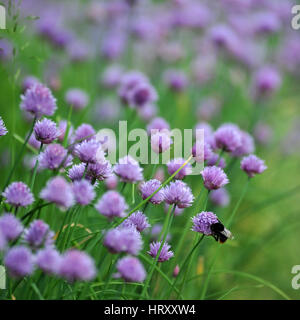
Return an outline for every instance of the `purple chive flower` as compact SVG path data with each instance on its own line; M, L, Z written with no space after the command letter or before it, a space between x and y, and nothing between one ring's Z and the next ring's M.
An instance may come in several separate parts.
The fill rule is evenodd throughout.
M158 260L158 262L162 262L167 261L174 256L174 255L173 251L169 250L171 247L167 242L163 243L163 244L160 242L154 242L150 244L150 251L146 252L154 258L158 255L159 250L161 246L162 245L162 247Z
M241 138L241 143L240 147L239 147L233 151L231 155L235 157L240 157L249 154L253 153L255 149L254 140L252 136L248 133L244 131L242 131L240 132Z
M158 118L154 118L147 126L147 132L150 137L153 129L154 130L153 133L157 132L157 130L160 131L164 130L165 128L168 132L170 129L170 125L165 121L166 120L160 117L156 117Z
M16 240L21 234L23 231L23 227L19 219L14 216L13 214L7 213L0 217L0 231L6 241Z
M118 86L120 84L123 73L123 69L121 66L117 65L112 65L105 69L105 70L102 75L101 80L101 84L105 86L107 88L114 88Z
M90 140L81 142L80 144L76 145L75 149L75 153L82 162L87 163L93 163L100 162L104 160L104 153L99 142L94 139Z
M214 134L214 138L215 142L217 148L221 149L227 152L232 152L234 151L241 146L241 136L240 131L236 126L229 124L225 124L220 127Z
M39 163L41 168L46 169L54 170L58 168L63 165L66 166L70 165L70 158L67 157L67 151L64 147L59 144L51 144L46 147L45 151L40 154L39 157Z
M188 85L188 79L186 75L183 71L179 70L175 70L174 69L170 70L166 70L163 75L164 81L168 87L176 92L180 92L185 90Z
M157 154L162 153L169 149L173 142L171 137L170 136L170 132L165 130L164 130L162 131L161 131L154 133L151 134L151 148L152 148L154 152L159 153Z
M96 204L95 207L98 212L103 215L109 218L119 217L123 217L126 215L125 212L126 211L128 207L123 196L122 196L117 192L112 190L105 193Z
M94 129L91 125L87 124L84 123L77 128L75 132L75 141L80 141L80 142L84 140L91 140L95 137L94 136L96 133Z
M23 277L32 274L32 273L34 269L34 259L29 249L23 246L15 246L9 250L6 255L4 259L4 263L9 272L11 276L16 278L21 277Z
M84 252L74 249L67 251L62 257L60 264L58 273L62 277L66 279L70 282L73 282L77 280L82 281L88 281L93 279L96 275L96 270L94 262L92 258Z
M0 136L3 136L7 134L8 132L5 125L3 120L1 116L0 117Z
M146 182L143 182L140 187L141 194L144 201L147 198L155 191L161 186L161 182L159 180L153 179ZM150 202L153 204L160 204L164 199L164 193L163 189L160 189L154 196L153 195L149 201Z
M54 242L54 232L50 230L50 228L48 224L41 220L35 220L30 224L29 228L25 230L23 237L23 241L33 250L41 249L41 248L45 247L49 247L53 246Z
M214 45L220 48L224 48L228 50L235 46L238 40L237 36L235 33L229 26L225 25L216 25L211 29L210 34L211 41L215 44Z
M58 272L61 261L61 257L58 251L54 248L50 247L45 247L47 248L38 251L36 255L36 263L39 268L45 272L49 274L57 274Z
M40 196L43 199L54 203L60 208L64 210L69 208L73 206L74 202L74 197L73 193L72 188L70 185L63 177L58 176L53 178L48 181L46 187L41 191Z
M42 117L43 115L48 116L52 116L57 108L56 101L51 92L50 89L43 85L38 83L26 90L25 94L21 96L21 109L28 112L32 114L38 118Z
M69 89L66 93L65 97L65 101L72 107L77 110L80 110L84 108L88 105L89 101L89 97L88 96L83 90L74 88L76 89Z
M85 180L81 180L79 181L75 181L73 184L73 192L77 203L84 206L90 204L94 199L96 195L93 187L89 181Z
M111 253L117 253L124 252L129 254L136 255L142 250L143 242L140 234L134 226L128 226L130 227L125 227L112 229L107 232L104 239L104 246L106 246Z
M219 221L217 217L214 213L210 212L203 211L192 218L192 219L193 224L192 231L198 232L208 236L211 235L212 235L211 226L212 224L219 223Z
M224 207L228 206L228 205L230 202L230 197L228 191L224 188L219 188L221 189L214 190L211 192L209 196L212 203L217 206Z
M118 276L122 277L125 281L132 282L142 282L145 280L146 276L146 272L143 265L141 263L138 259L134 257L127 256L123 258L119 260L118 260L117 264Z
M191 206L194 200L194 197L189 186L185 183L179 180L174 181L176 182L171 182L169 185L164 188L164 192L165 202L169 204L174 204L180 208L184 208L189 207Z
M111 164L110 165L109 161L105 160L105 161L92 164L93 163L88 164L87 171L87 176L97 180L102 181L109 178L111 176L113 172Z
M26 76L23 80L22 85L22 89L24 93L27 89L28 89L35 85L36 84L40 83L39 79L34 76Z
M118 179L116 175L114 174L112 174L112 175L105 179L105 184L107 189L112 190L116 189L118 184Z
M272 93L277 90L280 86L282 81L281 82L281 77L278 71L274 67L268 66L264 66L255 73L254 78L254 83L255 89L258 95L268 95Z
M80 41L72 41L67 47L67 51L71 61L76 62L81 62L86 61L89 57L90 52L88 47L87 44Z
M167 164L168 172L171 175L175 173L185 162L186 160L182 158L176 158L172 160ZM185 178L187 175L191 174L192 168L190 164L188 162L175 176L174 178L177 179L181 180Z
M220 188L229 183L229 181L225 172L220 167L212 166L210 167L206 167L201 173L202 176L204 181L204 185L206 189L211 190L215 190Z
M193 146L191 152L196 162L201 163L202 163L210 158L213 154L213 152L209 144L205 142L201 141L198 140Z
M213 135L213 129L211 125L206 122L199 122L195 127L195 134L197 138L198 134L198 132L202 132L199 130L203 130L204 132L204 138L207 138Z
M132 214L122 223L122 227L135 227L138 232L141 232L150 227L147 216L140 211L137 211Z
M153 86L147 82L142 82L144 83L140 83L133 88L128 94L128 103L133 106L139 107L143 107L147 104L155 102L158 98L157 93Z
M72 181L81 180L83 177L85 170L85 164L81 163L79 164L74 165L69 169L68 174L68 176Z
M220 102L217 98L213 97L208 97L207 99L203 100L197 109L197 115L199 119L202 119L208 121L210 120L219 113L221 107L221 103Z
M255 126L254 131L254 136L258 143L259 143L263 145L268 144L272 138L273 132L271 127L264 123L260 122Z
M124 74L121 79L120 86L118 92L119 96L126 105L129 101L129 95L130 93L138 84L148 82L148 80L146 76L140 72L136 71L131 71L129 72Z
M212 153L212 154L207 160L206 165L209 166L217 166L223 169L226 167L226 163L224 158L222 156L221 159L219 154Z
M34 130L35 138L39 141L44 144L49 144L53 142L58 136L59 132L57 128L56 123L50 120L45 118L45 119L38 121L35 125Z
M138 111L138 113L141 119L146 122L150 121L154 116L156 116L158 109L156 104L152 103L149 103L145 105L144 104L143 108L139 108Z
M14 182L8 186L2 194L4 198L6 198L5 202L13 206L18 207L25 207L32 204L34 202L34 198L28 186L22 182Z
M115 174L121 178L119 179L123 182L135 183L139 181L143 180L143 168L140 167L138 162L129 155L119 159L119 162L115 165L114 170Z
M254 155L250 155L248 156L243 158L241 162L241 169L246 172L249 177L251 178L255 176L256 174L260 174L266 170L267 169L267 165L266 167L264 160L262 160L256 156Z

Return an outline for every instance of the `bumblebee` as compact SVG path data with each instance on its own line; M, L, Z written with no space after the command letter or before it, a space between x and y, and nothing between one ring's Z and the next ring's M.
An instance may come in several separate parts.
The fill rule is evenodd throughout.
M225 228L223 224L219 221L220 222L211 225L210 227L211 229L212 235L216 241L223 244L224 243L228 240L226 239L232 239L234 238L231 232Z

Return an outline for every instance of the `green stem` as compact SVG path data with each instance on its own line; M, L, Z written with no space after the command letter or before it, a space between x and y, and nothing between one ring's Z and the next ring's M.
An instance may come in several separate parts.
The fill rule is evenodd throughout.
M39 162L38 155L37 157L34 168L32 177L31 181L30 186L31 191L33 192L34 185L37 171L38 166ZM43 143L41 143L40 148L38 154L39 155L42 150L43 146Z

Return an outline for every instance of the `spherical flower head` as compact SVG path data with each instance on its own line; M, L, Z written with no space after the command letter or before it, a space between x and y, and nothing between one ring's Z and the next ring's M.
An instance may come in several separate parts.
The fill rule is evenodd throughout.
M84 108L88 105L89 101L89 97L88 96L83 90L79 89L69 89L66 93L65 97L65 101L73 108L76 110L80 110Z
M253 137L248 133L244 131L242 131L240 132L241 136L241 145L230 154L235 157L240 157L249 154L253 153L255 149L255 146Z
M222 126L215 132L214 137L215 143L217 148L221 149L227 152L232 152L234 151L241 146L241 136L240 132L236 126L227 124L229 125L224 125Z
M91 163L102 162L100 161L104 159L104 153L99 142L94 139L90 140L81 142L80 144L76 145L75 149L75 153L82 162L87 163Z
M211 226L212 224L219 223L219 221L217 217L214 213L210 212L203 211L192 218L192 219L193 224L192 231L198 232L208 236L211 235L212 235Z
M41 168L46 169L54 170L57 169L63 165L65 166L69 165L67 155L67 151L64 147L59 144L51 144L46 147L45 151L40 154L39 157L39 164Z
M248 156L243 158L241 162L241 169L246 172L249 177L251 178L255 176L256 174L260 174L266 170L267 169L267 165L266 167L264 160L261 159L254 155L250 155Z
M153 179L146 182L143 182L140 187L141 194L144 201L147 198L155 191L161 186L161 182L159 180ZM160 189L154 196L150 197L152 198L148 201L156 205L161 203L164 199L164 194L163 189Z
M119 96L123 102L123 103L127 104L129 100L129 95L130 93L138 84L148 82L148 78L145 75L138 71L131 71L129 72L124 74L121 79L120 86L118 92Z
M74 165L69 169L68 173L68 177L73 181L80 180L83 178L85 170L85 164L81 163L79 164Z
M171 176L172 175L186 162L185 159L181 158L176 158L172 160L167 164L168 172ZM191 174L192 170L192 168L190 164L188 163L175 175L175 177L173 178L181 180L185 178L186 176Z
M209 123L205 122L199 122L195 127L195 132L196 138L198 137L199 133L201 133L202 129L204 132L204 138L207 138L213 135L213 129L211 125Z
M143 242L140 234L134 226L124 227L122 226L121 228L117 228L109 230L106 234L104 240L104 246L106 246L111 253L117 253L124 252L129 254L136 255L142 250Z
M96 275L96 270L94 262L92 258L84 252L77 250L73 249L66 252L62 257L60 264L58 273L62 277L66 279L70 282L79 281L89 281L93 279Z
M30 205L34 202L34 198L28 186L22 182L14 182L8 186L4 191L2 195L6 200L5 202L15 207L25 207Z
M116 175L114 174L111 175L107 178L105 180L105 185L107 189L112 190L116 189L118 184L118 179Z
M15 278L24 277L28 275L33 274L32 273L34 269L34 259L32 254L30 250L27 248L23 246L15 246L9 250L6 254L5 258L4 259L4 263L9 272L10 275Z
M158 118L154 118L147 126L147 132L149 136L151 135L152 131L152 130L156 130L161 131L165 129L169 131L170 130L170 126L166 120L160 117L156 117ZM153 131L154 134L157 131Z
M143 180L143 168L140 167L138 162L129 155L119 159L119 162L115 165L114 170L115 174L119 177L121 182L135 183L139 181Z
M6 135L8 132L5 125L3 120L1 116L0 117L0 137Z
M109 161L106 160L102 162L93 163L89 163L87 169L87 176L97 180L102 181L109 178L111 175L112 177L113 170L111 165Z
M75 141L80 142L84 140L92 140L94 137L95 133L96 133L94 129L91 125L87 124L84 123L77 128L75 132Z
M114 88L118 86L120 84L123 73L123 69L121 66L117 65L112 65L107 68L104 71L101 77L101 84L105 86L107 88Z
M205 167L201 174L203 178L205 188L209 190L215 190L220 188L229 183L229 181L225 172L220 167L212 166L210 167Z
M217 47L222 48L229 49L235 46L237 42L238 41L237 36L233 30L229 26L219 24L221 25L216 25L211 29L210 33L210 37L212 41Z
M124 197L119 194L118 192L112 190L107 192L99 199L100 200L96 203L95 207L98 212L103 215L111 219L111 218L118 217L125 217L125 212L128 208L128 206L125 201Z
M214 190L211 192L209 196L212 203L217 206L222 207L227 207L230 202L230 197L228 191L224 188L219 188L221 189Z
M189 186L185 183L179 180L172 182L167 186L164 188L164 192L165 202L169 204L174 204L180 208L184 208L189 207L191 206L194 200L194 197Z
M38 83L27 89L24 95L21 95L21 109L30 113L36 117L39 118L43 116L52 116L57 108L56 104L56 100L53 96L49 88L48 88L42 84Z
M6 241L10 241L15 240L20 236L23 231L23 227L19 219L14 216L13 214L7 213L0 217L0 231L5 239Z
M134 257L127 256L123 258L119 260L118 259L117 265L118 275L128 282L142 282L145 280L146 276L146 272L143 265L142 264L138 259Z
M38 251L36 255L36 263L39 268L43 271L48 274L57 274L58 272L61 261L61 257L59 253L55 248L51 247L47 247L43 249Z
M186 75L183 71L179 70L166 70L163 76L164 80L164 81L169 88L176 92L180 92L185 90L188 85L188 80Z
M217 166L223 169L226 167L226 163L224 158L222 156L221 159L219 154L212 153L212 154L207 160L206 165L209 166Z
M34 129L35 138L39 141L44 144L49 144L53 142L59 135L59 132L57 128L56 123L50 120L45 118L45 119L39 121L35 124Z
M155 102L158 98L157 93L153 86L147 82L142 82L135 86L128 94L128 103L133 106L139 107L140 108L148 104Z
M138 211L133 213L122 223L121 227L134 227L139 232L141 232L150 227L147 216L140 211Z
M48 181L46 187L41 191L40 196L43 199L47 201L55 203L57 206L63 210L65 210L73 206L74 202L74 196L72 188L70 185L63 177L58 176L53 178Z
M138 110L138 114L141 119L145 122L149 122L154 116L156 116L158 109L157 105L153 103L149 103L145 105L144 104L143 108L139 108Z
M40 248L53 246L54 242L54 232L50 230L50 228L48 224L41 220L34 220L30 225L28 229L26 229L23 237L23 241L33 250L42 249Z
M255 89L258 95L268 95L272 93L277 90L280 86L282 81L279 72L273 67L269 66L265 66L258 70L254 76L254 83Z
M213 154L213 152L209 144L203 141L197 140L195 144L193 146L191 152L196 162L201 163L208 160Z
M170 132L166 130L164 130L157 132L159 131L153 132L152 130L151 137L151 147L156 154L162 153L168 150L173 143L172 139L170 136Z
M96 195L96 194L93 187L89 181L85 180L80 180L73 182L73 191L75 198L76 202L80 205L85 206L91 203L94 199Z
M169 250L171 247L166 241L163 245L162 244L161 242L154 242L150 244L150 249L147 253L153 257L154 259L157 256L161 246L162 245L162 249L159 255L158 262L163 262L167 261L174 256L174 255L173 251Z

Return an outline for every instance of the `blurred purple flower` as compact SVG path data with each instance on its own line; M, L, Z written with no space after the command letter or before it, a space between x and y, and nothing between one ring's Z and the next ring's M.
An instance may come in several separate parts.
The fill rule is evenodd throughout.
M185 159L181 158L175 158L168 163L167 162L168 173L171 175L175 173L186 161ZM183 180L186 176L191 174L192 170L190 163L187 163L175 176L174 178L177 179Z
M176 92L180 92L185 90L188 85L188 79L185 73L182 71L181 70L169 69L170 70L166 70L163 75L163 79L165 83L168 87Z
M61 257L58 251L54 248L50 247L45 247L47 248L38 251L36 255L36 263L39 268L45 272L49 274L57 274L58 272L61 261Z
M152 150L158 154L167 151L173 143L173 141L171 137L170 136L170 132L165 129L164 129L160 131L156 130L158 131L155 133L152 132L151 137L151 146Z
M25 231L23 236L23 240L25 244L26 244L33 250L42 249L40 248L48 247L52 247L54 243L54 232L50 230L50 228L48 224L41 220L34 220Z
M9 213L5 213L4 215L0 217L0 229L1 233L6 241L16 240L21 234L23 231L23 227L19 219L14 216L14 215Z
M39 163L41 168L46 169L54 170L57 169L63 165L65 167L71 165L71 158L67 156L67 151L64 147L59 144L51 144L46 147L46 149L39 156Z
M126 215L125 212L126 211L128 207L123 196L122 196L117 192L112 190L107 192L99 199L100 200L96 203L95 207L98 212L103 215L109 218L119 217L123 217Z
M33 274L32 273L34 269L34 259L29 249L23 246L14 246L13 248L9 249L9 250L6 254L4 259L4 263L9 272L11 276L16 278L20 277L24 277L28 275Z
M80 110L84 108L88 105L89 101L89 98L86 92L80 89L74 88L73 89L69 89L66 93L65 98L66 103L70 105L69 106L75 109L76 110Z
M119 65L111 65L105 69L101 77L101 82L105 87L110 88L114 88L118 86L120 84L123 73L124 72L122 67Z
M241 136L240 131L236 126L229 124L225 124L220 127L217 130L214 134L214 138L215 142L217 148L221 149L227 152L232 152L234 151L241 146Z
M241 162L241 169L246 172L249 177L251 178L255 176L256 174L260 174L266 170L267 169L267 165L266 167L264 160L262 160L256 156L254 155L250 155L248 156L243 158Z
M146 276L146 272L143 266L140 261L136 258L134 257L127 256L123 258L119 260L118 260L117 264L118 276L122 277L125 281L132 282L142 282L145 280Z
M168 122L163 118L159 117L155 118L147 125L147 132L150 137L152 132L153 133L154 133L158 130L159 131L165 130L169 131L170 130L170 126ZM153 129L153 132L152 131Z
M65 210L73 206L74 204L74 197L73 193L72 188L70 185L63 177L58 176L53 178L48 181L45 188L41 191L40 196L42 199L55 203L60 209Z
M28 186L22 182L13 182L5 189L2 195L6 200L5 202L15 207L25 207L32 204L34 202L34 198Z
M116 175L120 177L120 181L130 183L135 183L139 181L143 180L143 168L140 167L138 162L129 155L119 159L118 163L114 166L114 171Z
M35 85L36 84L40 83L39 79L34 76L26 76L23 80L22 85L22 89L24 93L27 89L28 89Z
M230 154L235 157L240 157L249 154L253 153L255 149L255 146L253 137L248 133L244 131L240 131L241 141L241 145Z
M224 188L219 188L221 189L213 190L209 195L210 199L214 205L222 207L227 207L230 202L230 197L228 191Z
M74 182L73 183L73 192L77 203L83 206L85 206L91 203L94 199L96 195L96 194L93 187L90 182L89 182L86 180L78 180Z

